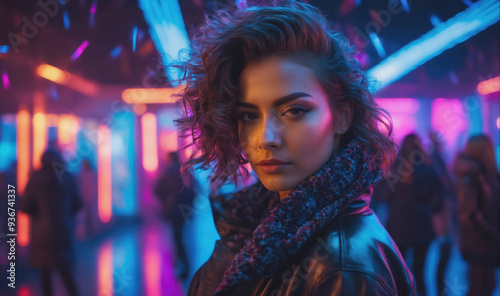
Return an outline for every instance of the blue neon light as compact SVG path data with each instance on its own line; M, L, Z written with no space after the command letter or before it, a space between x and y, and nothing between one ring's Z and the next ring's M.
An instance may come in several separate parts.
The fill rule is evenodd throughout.
M465 10L427 33L404 47L368 71L368 75L376 79L379 83L378 87L382 88L397 80L412 70L446 50L466 40L490 26L498 22L500 18L499 10L500 4L499 0L480 0Z

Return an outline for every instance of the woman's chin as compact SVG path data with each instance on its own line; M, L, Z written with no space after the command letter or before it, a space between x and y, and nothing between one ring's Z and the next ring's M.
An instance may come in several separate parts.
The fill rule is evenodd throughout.
M286 184L288 183L283 181L285 180L266 180L263 177L260 181L267 190L272 191L278 192L283 191L287 191L291 190L297 186L292 186L295 184Z

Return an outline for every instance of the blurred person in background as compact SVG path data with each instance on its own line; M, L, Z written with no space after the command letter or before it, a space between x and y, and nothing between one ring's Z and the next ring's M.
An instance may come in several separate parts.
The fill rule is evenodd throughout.
M75 215L82 205L80 195L74 178L66 169L64 160L56 150L48 150L42 154L41 160L42 168L34 172L26 187L21 200L20 209L31 216L31 223L30 266L41 270L43 296L53 295L51 277L51 271L58 271L70 295L78 295L76 285L71 270L74 264L74 219Z
M446 288L445 285L445 273L449 260L453 243L453 235L456 221L454 213L456 196L456 192L454 184L447 167L441 155L442 151L442 140L437 132L431 130L429 137L433 144L433 148L430 154L430 158L431 164L439 177L443 185L442 197L443 199L443 204L440 211L435 213L432 218L434 230L438 239L439 249L439 260L437 274L437 279L438 295L441 295Z
M177 256L175 265L177 276L182 279L188 278L189 273L189 264L183 241L183 232L185 224L189 220L192 213L192 205L196 194L193 186L184 187L180 171L181 165L178 152L169 152L167 155L167 162L165 172L158 180L155 186L154 191L162 206L162 214L164 218L172 224L172 225Z
M491 295L496 286L495 275L495 268L500 267L500 233L499 229L500 201L499 176L494 154L493 146L490 138L485 135L477 135L469 139L463 152L458 154L453 165L453 170L457 178L458 208L458 224L459 246L462 257L469 263L469 290L467 295L472 296L478 295L486 296Z
M97 185L98 179L97 173L92 167L89 160L85 159L82 162L82 166L81 170L78 175L78 182L84 204L83 213L85 229L85 235L88 237L94 236L98 231L99 227L98 208L98 201L97 196L98 192Z
M442 201L442 182L430 164L429 158L422 145L420 138L415 134L409 134L403 139L398 156L393 166L391 177L379 184L387 187L384 190L389 208L389 215L387 225L387 229L395 241L404 257L408 262L408 250L413 250L413 262L411 270L413 271L417 285L417 290L420 296L426 294L423 271L429 245L435 237L432 222L432 215L441 209Z

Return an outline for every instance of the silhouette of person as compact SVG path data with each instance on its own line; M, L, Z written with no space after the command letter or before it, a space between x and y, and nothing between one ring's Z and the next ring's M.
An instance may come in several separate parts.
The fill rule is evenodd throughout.
M459 246L462 256L469 264L469 287L468 296L482 295L487 296L492 294L496 286L495 269L500 266L500 185L498 170L496 164L493 146L490 138L485 135L476 135L469 139L463 152L456 156L453 166L453 170L457 178L458 216L458 228Z
M86 236L92 236L96 234L98 230L99 224L99 220L97 216L98 211L97 204L97 173L92 167L88 159L84 159L82 162L82 168L80 172L77 177L78 177L79 188L81 188L81 195L83 199L84 203L84 209L85 232Z
M41 157L42 168L34 172L25 189L24 195L21 200L20 209L31 216L31 230L30 265L41 270L43 295L52 295L51 273L54 269L58 271L70 295L78 295L77 288L70 271L74 263L74 216L82 205L78 189L72 175L66 170L64 161L58 152L54 150L47 150Z
M439 259L436 282L437 280L438 296L445 292L445 272L451 255L451 251L453 243L453 237L455 222L454 212L456 196L456 190L445 163L441 155L442 151L442 142L437 132L432 131L429 135L434 145L434 148L430 154L431 165L439 176L443 185L443 205L440 211L433 215L433 224L435 233L438 238L439 248Z
M400 151L392 170L392 174L395 181L386 192L389 206L389 216L387 224L387 229L406 259L408 248L413 250L413 271L417 285L418 295L425 295L424 274L424 264L430 242L435 238L435 234L432 223L432 215L440 210L442 206L442 182L432 167L419 137L415 134L409 134L403 140Z
M171 152L167 154L167 165L164 173L159 179L154 189L156 195L162 205L163 211L163 215L166 220L171 222L174 235L174 241L177 253L176 268L178 275L181 279L185 279L189 274L189 267L186 253L183 241L183 231L185 224L188 220L189 210L191 208L195 194L192 186L188 187L184 187L180 170L181 166L178 153L176 152Z

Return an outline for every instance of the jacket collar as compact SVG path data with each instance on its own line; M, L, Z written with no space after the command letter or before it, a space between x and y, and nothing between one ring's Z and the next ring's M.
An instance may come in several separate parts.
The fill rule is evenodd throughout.
M260 223L254 231L251 237L239 252L226 270L224 277L217 290L220 291L243 282L248 282L262 278L269 278L312 237L317 234L346 208L350 201L360 195L368 188L380 180L383 173L375 152L369 145L354 138L337 152L333 154L324 166L302 183L286 197L275 206Z

